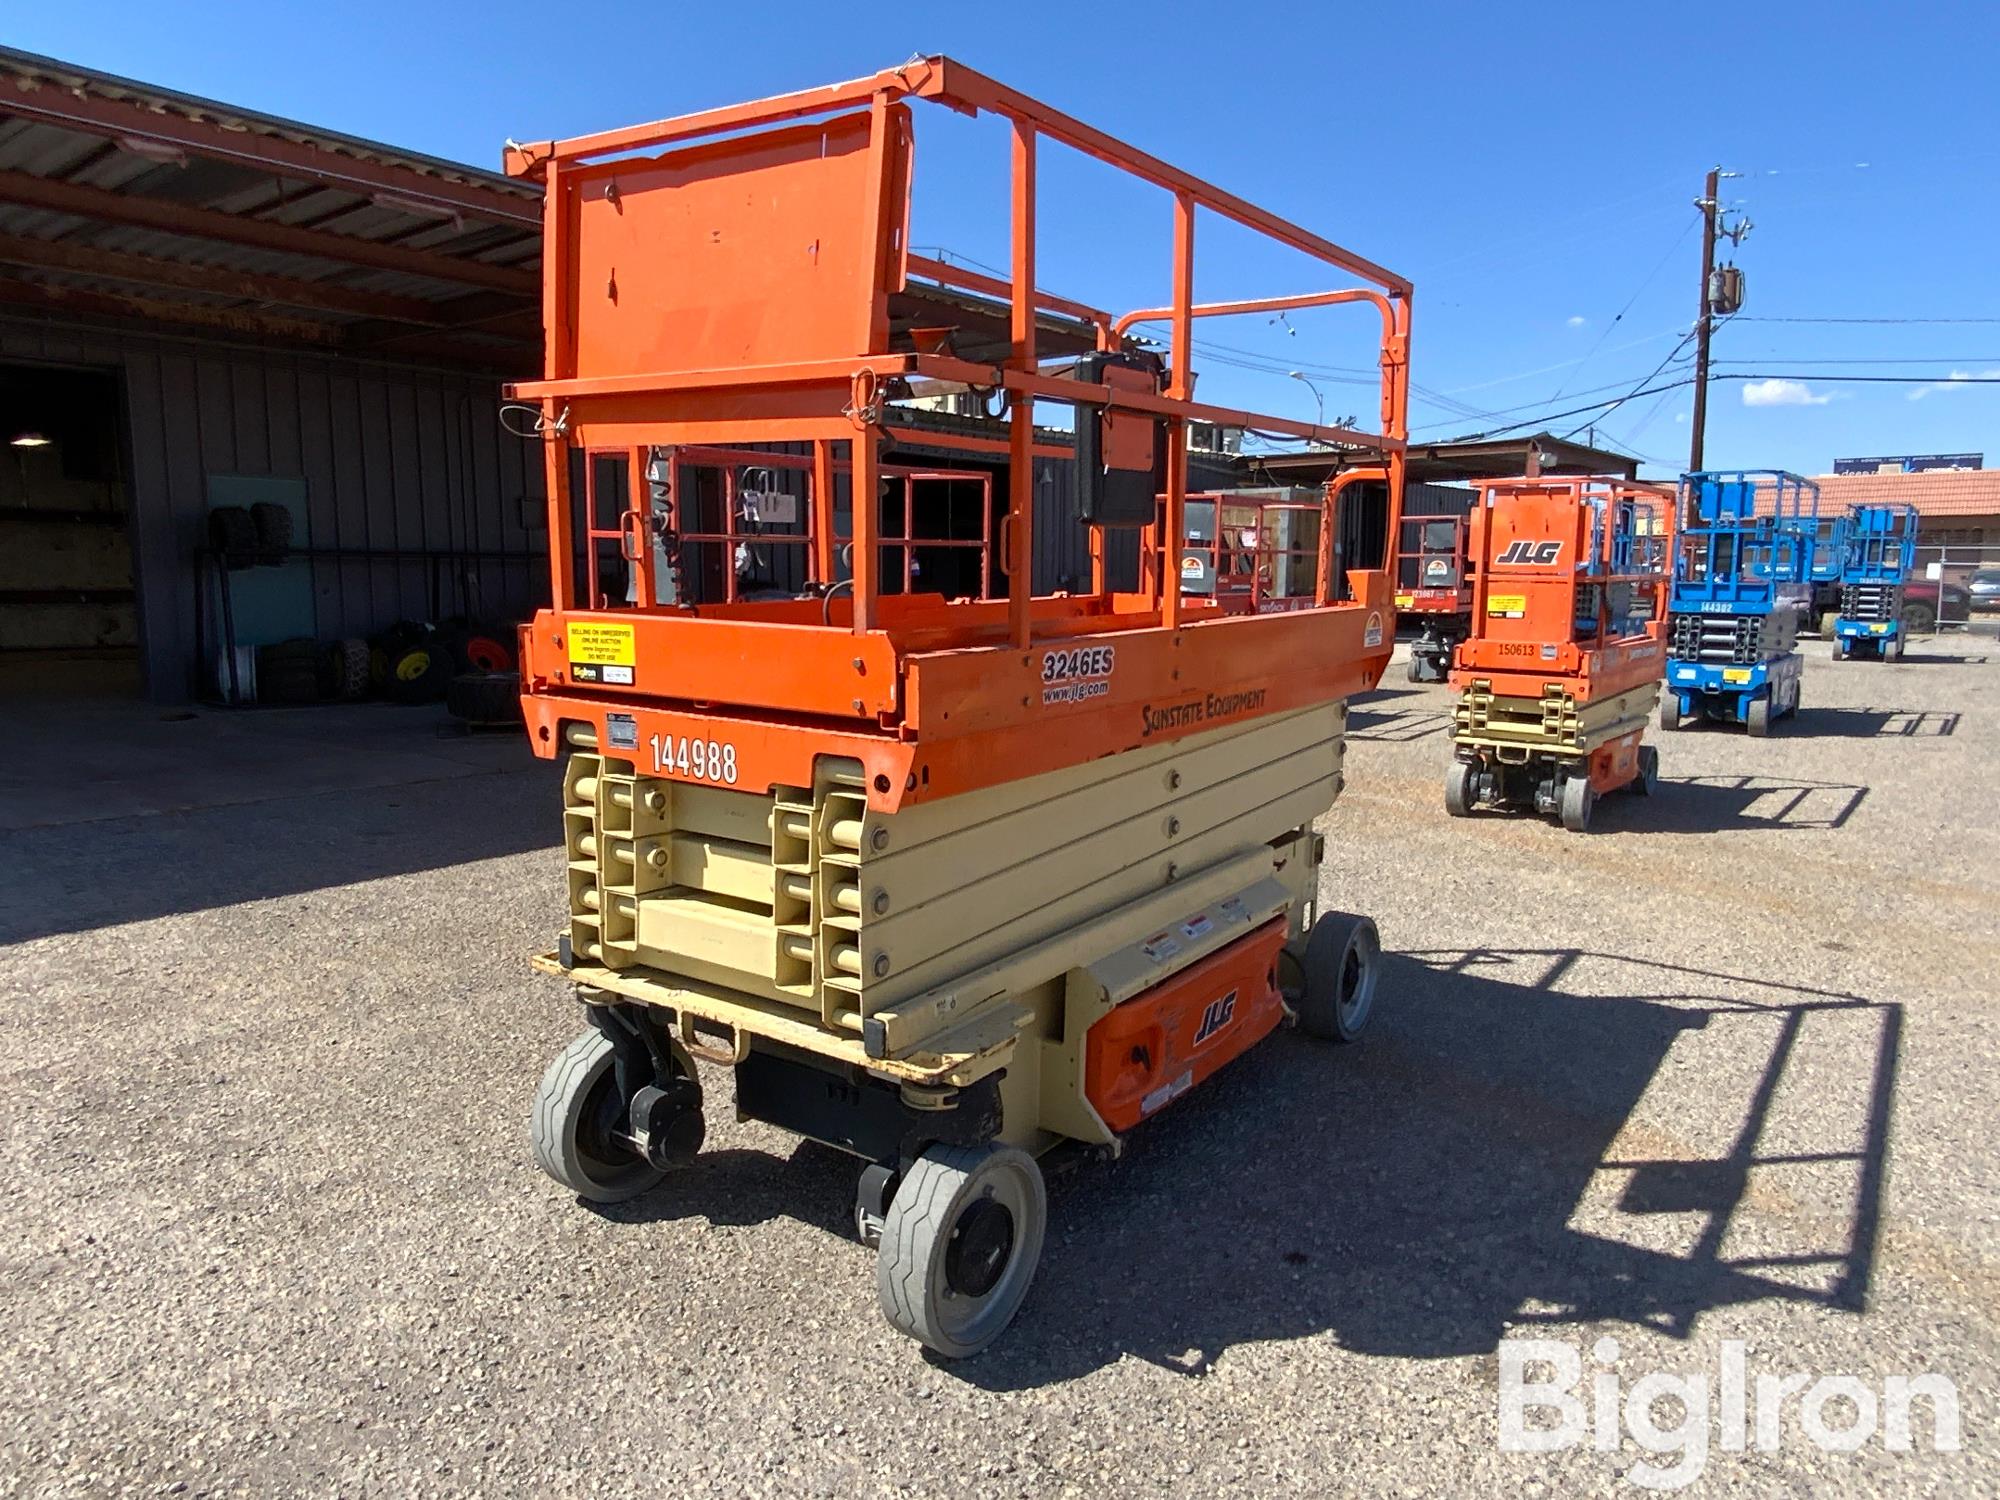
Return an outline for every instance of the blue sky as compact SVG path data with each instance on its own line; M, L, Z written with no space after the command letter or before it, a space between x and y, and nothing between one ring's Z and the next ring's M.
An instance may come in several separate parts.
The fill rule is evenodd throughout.
M1743 316L1716 335L1717 369L1783 378L1784 383L1722 382L1711 394L1710 464L1823 471L1845 454L1981 450L2000 466L2000 386L1950 381L1951 374L2000 376L2000 5L1749 4L1704 12L1677 5L1333 4L915 6L642 4L212 3L201 7L76 1L12 13L7 44L438 155L495 165L502 139L568 135L868 73L919 52L946 52L1403 272L1417 284L1413 371L1417 436L1456 437L1623 395L1671 354L1693 318L1698 242L1692 201L1710 164L1743 171L1723 191L1756 225L1738 255L1750 289ZM1045 285L1120 309L1164 298L1169 211L1163 197L1122 191L1094 166L1047 161L1042 202ZM1201 395L1310 418L1315 397L1285 370L1309 365L1330 416L1373 409L1353 369L1373 360L1364 321L1325 312L1206 325ZM1005 140L995 125L921 110L913 240L997 265L1005 262ZM1203 220L1196 290L1203 299L1320 287L1325 276ZM1686 462L1686 389L1549 422L1560 433L1587 424L1672 473ZM1924 375L1935 385L1840 383L1829 376Z

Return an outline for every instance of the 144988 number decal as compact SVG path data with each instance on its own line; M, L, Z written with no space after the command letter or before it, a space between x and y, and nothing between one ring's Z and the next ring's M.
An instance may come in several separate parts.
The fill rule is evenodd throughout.
M737 749L734 745L696 738L653 735L649 737L654 771L725 785L735 785L738 775Z

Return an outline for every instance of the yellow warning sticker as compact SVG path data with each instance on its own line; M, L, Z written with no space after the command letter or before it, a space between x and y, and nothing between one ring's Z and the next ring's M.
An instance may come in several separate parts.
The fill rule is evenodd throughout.
M635 665L635 649L634 630L631 625L573 622L568 626L568 658L571 664L631 667Z
M1487 602L1487 613L1491 616L1501 616L1511 618L1521 618L1525 613L1526 599L1524 595L1502 594L1489 594Z
M1395 607L1399 609L1408 609L1412 607L1414 602L1414 594L1400 593L1394 596Z
M1752 675L1748 668L1726 668L1722 674L1723 680L1728 683L1737 684L1747 683Z

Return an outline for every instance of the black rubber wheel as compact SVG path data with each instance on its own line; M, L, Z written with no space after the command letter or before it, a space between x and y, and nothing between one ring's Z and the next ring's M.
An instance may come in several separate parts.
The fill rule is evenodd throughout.
M549 1065L536 1091L530 1111L530 1144L536 1162L552 1179L581 1198L600 1204L626 1201L656 1186L665 1174L615 1138L624 1126L624 1104L616 1087L611 1043L593 1028L580 1034Z
M1745 717L1745 723L1748 734L1753 737L1765 737L1769 734L1772 718L1770 697L1766 696L1753 700L1748 706Z
M309 640L283 642L258 648L256 658L257 701L270 704L299 705L319 701L321 694L318 644Z
M293 545L293 517L288 507L272 502L257 502L250 507L257 551L260 561L268 563L280 563Z
M1455 817L1471 816L1475 803L1472 787L1477 768L1474 763L1455 759L1447 768L1444 786L1445 807L1449 815Z
M447 656L427 641L421 641L387 654L384 692L394 701L406 704L430 702L444 696L453 675Z
M891 1325L948 1358L978 1354L1003 1332L1024 1302L1039 1261L1046 1230L1046 1191L1039 1165L1027 1153L1009 1145L933 1146L924 1151L899 1183L884 1220L876 1261L880 1307Z
M446 692L446 707L454 717L471 724L493 724L518 723L522 719L519 676L514 671L483 673L462 673L452 679Z
M364 697L370 688L372 670L370 649L367 641L357 638L346 638L334 643L335 695L341 699L352 700Z
M1407 664L1406 679L1412 683L1419 683L1424 680L1418 659L1412 655Z
M1838 613L1834 611L1824 611L1817 616L1817 633L1823 638L1833 638L1838 617Z
M1559 815L1563 827L1569 831L1579 833L1588 831L1597 796L1587 775L1574 775L1563 780L1559 796Z
M1638 752L1638 773L1631 784L1633 791L1640 796L1650 796L1657 789L1659 772L1659 753L1656 747L1642 744Z
M210 547L222 555L226 566L232 570L248 567L256 561L259 550L256 524L249 509L238 506L221 506L210 510L208 517Z
M1660 705L1659 723L1661 728L1669 731L1679 729L1681 721L1681 702L1678 694L1670 692L1663 696Z
M1300 1027L1312 1036L1338 1043L1355 1042L1371 1020L1380 967L1380 940L1372 919L1344 913L1326 913L1315 923L1308 936L1302 962L1306 979L1296 1007Z
M1900 618L1905 628L1912 633L1920 633L1927 634L1933 632L1936 622L1936 613L1928 606L1921 604L1906 604L1903 609Z

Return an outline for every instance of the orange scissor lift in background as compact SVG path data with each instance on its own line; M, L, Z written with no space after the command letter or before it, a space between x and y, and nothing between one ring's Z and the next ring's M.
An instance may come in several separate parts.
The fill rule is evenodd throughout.
M1404 515L1401 520L1395 598L1401 624L1419 623L1422 634L1411 644L1407 672L1409 682L1444 681L1451 670L1454 650L1470 631L1473 584L1468 548L1468 518L1455 515Z
M1602 477L1481 481L1470 517L1469 553L1476 571L1469 636L1458 647L1449 684L1460 693L1452 714L1454 758L1446 778L1446 809L1460 817L1480 806L1530 806L1576 832L1588 828L1596 797L1626 786L1650 794L1657 780L1657 749L1641 744L1662 680L1674 499L1668 488Z
M1355 1036L1372 1007L1379 945L1367 919L1318 911L1319 817L1339 792L1346 698L1377 684L1391 651L1392 591L1384 557L1336 572L1332 524L1320 525L1310 607L1236 615L1181 588L1189 422L1245 426L1380 454L1324 491L1323 518L1354 479L1385 489L1384 535L1395 537L1406 427L1408 282L950 60L931 57L854 82L577 139L509 148L509 170L545 182L545 377L512 387L546 441L553 603L523 629L523 710L537 754L568 757L563 783L569 915L557 949L537 964L574 982L591 1026L550 1065L534 1103L530 1136L542 1167L581 1196L606 1202L649 1190L699 1151L706 1061L732 1070L736 1110L859 1157L856 1217L889 1322L947 1355L976 1352L1013 1318L1040 1257L1046 1202L1038 1157L1068 1142L1115 1152L1127 1132L1289 1018L1329 1039ZM1196 402L1189 354L1196 317L1355 304L1380 318L1381 432L1325 427ZM1053 143L1161 189L1171 301L1119 317L1037 291L1037 163ZM914 416L897 402L918 377L1004 396L1005 438L926 427L919 442L996 473L993 598L925 591L936 567L892 575L911 533L908 489L884 484ZM1011 149L1012 275L1003 281L912 254L908 224L915 101L1002 121ZM1232 221L1362 285L1204 306L1194 300L1195 229L1202 216ZM1073 455L1036 430L1037 400L1075 412L1078 517L1089 527L1093 575L1086 592L1035 595L1036 460ZM705 463L757 516L688 534L680 487ZM682 542L749 553L694 600ZM1113 582L1108 541L1118 526L1141 532L1137 586ZM1170 324L1166 358L1125 335L1142 318ZM802 568L790 594L771 587L790 558ZM1142 259L1122 219L1118 258ZM783 451L767 475L747 455Z

